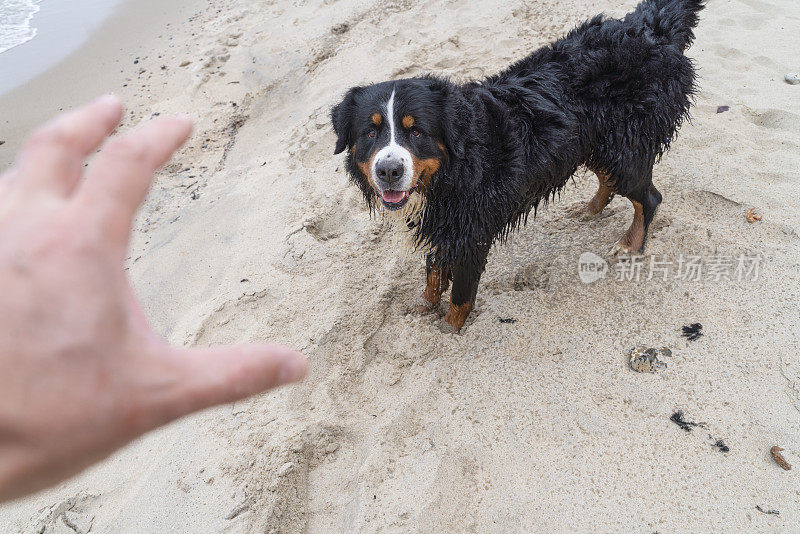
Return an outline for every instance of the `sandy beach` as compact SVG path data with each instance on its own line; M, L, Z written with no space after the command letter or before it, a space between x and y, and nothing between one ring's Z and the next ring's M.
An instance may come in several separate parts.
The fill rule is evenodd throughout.
M269 340L297 347L310 357L312 371L304 383L185 419L146 436L71 481L26 499L0 506L0 531L16 533L283 532L800 532L800 88L784 82L784 74L800 70L800 4L795 0L709 0L689 52L701 75L692 118L654 172L654 182L664 195L638 275L607 253L633 214L629 201L616 197L598 220L581 221L574 208L593 195L597 179L581 170L567 190L507 243L493 248L473 312L461 334L442 333L441 314L419 316L411 311L424 285L424 260L399 250L389 224L369 214L359 191L347 182L327 112L352 85L435 72L465 81L493 73L599 12L621 17L637 0L492 0L481 2L314 0L307 2L186 1L173 2L128 1L80 50L35 80L0 99L0 169L9 166L24 133L47 117L109 91L121 96L128 107L123 130L157 114L188 113L198 121L190 142L160 174L138 219L128 262L130 276L154 326L176 346ZM627 351L636 344L671 348L666 368L648 374L631 371ZM581 282L578 263L587 251L608 262L609 275L592 283ZM680 262L697 256L706 270L698 280L679 276ZM693 342L681 335L682 326L701 322L704 335ZM730 276L707 276L722 257L731 260ZM769 456L776 444L794 469L785 472ZM683 429L670 418L677 412L697 425ZM734 269L743 258L757 267L742 274ZM747 222L751 207L762 220ZM670 267L663 277L654 262Z

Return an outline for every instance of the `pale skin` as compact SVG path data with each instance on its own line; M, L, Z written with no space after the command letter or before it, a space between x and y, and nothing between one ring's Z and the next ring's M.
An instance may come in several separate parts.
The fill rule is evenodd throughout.
M179 116L154 120L125 134L108 138L122 117L123 107L117 99L107 95L80 109L61 116L29 136L14 166L0 178L0 418L0 501L16 498L46 487L74 475L144 433L194 411L243 398L302 378L308 370L304 356L287 348L266 344L189 349L172 347L149 326L123 268L133 219L147 192L155 171L184 143L191 131L191 120ZM86 168L85 161L103 144L99 153Z

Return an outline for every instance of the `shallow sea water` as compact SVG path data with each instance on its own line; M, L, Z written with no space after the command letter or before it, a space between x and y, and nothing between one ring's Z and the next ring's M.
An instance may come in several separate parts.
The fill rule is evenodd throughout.
M39 0L0 0L0 53L4 52L14 47L33 39L37 34L36 28L30 24L34 16L40 9Z

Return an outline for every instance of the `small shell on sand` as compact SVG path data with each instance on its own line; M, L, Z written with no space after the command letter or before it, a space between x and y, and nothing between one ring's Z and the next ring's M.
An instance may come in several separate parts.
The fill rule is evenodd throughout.
M660 369L666 368L666 364L658 359L658 353L667 356L671 356L671 350L665 347L661 349L650 348L643 345L637 345L630 350L629 359L629 363L632 370L642 373L649 372L654 372Z
M787 73L784 78L787 83L794 85L800 84L800 72L796 72L794 73Z
M745 217L748 223L753 223L757 221L761 221L762 219L760 215L756 212L755 208L751 208L746 212Z

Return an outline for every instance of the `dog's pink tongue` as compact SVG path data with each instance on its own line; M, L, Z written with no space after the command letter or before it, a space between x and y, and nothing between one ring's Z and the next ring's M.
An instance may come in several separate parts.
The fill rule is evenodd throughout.
M381 193L383 200L389 203L397 203L401 201L405 198L406 192L404 191L386 190Z

